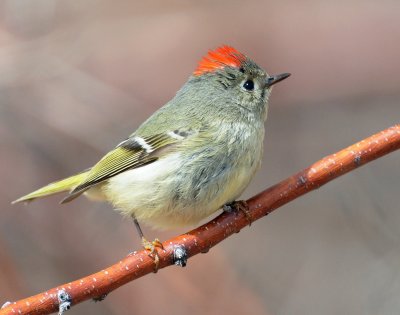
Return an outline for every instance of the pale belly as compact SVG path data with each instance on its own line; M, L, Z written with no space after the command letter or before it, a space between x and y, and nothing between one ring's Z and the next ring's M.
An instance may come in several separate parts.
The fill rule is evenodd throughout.
M153 226L160 228L169 228L194 225L218 210L225 204L236 200L242 193L253 177L260 164L262 155L262 141L255 146L250 144L251 151L243 148L243 152L236 152L235 156L240 156L234 159L223 154L217 157L209 156L210 161L187 161L183 163L178 153L174 153L151 164L135 169L127 171L110 179L101 188L107 200L113 204L117 210L128 216L134 216L141 222L149 223Z

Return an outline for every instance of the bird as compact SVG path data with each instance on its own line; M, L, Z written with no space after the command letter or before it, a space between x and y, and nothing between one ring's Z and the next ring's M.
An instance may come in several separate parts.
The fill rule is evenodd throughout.
M195 225L220 209L227 211L241 209L246 211L246 202L237 200L246 188L261 165L265 130L264 124L267 118L269 96L274 85L290 76L289 72L271 76L251 59L231 46L223 45L213 50L209 50L199 62L197 67L173 98L149 117L133 133L100 159L95 165L88 169L64 179L51 183L16 200L12 203L25 202L62 192L68 193L61 203L69 202L82 195L94 200L107 201L123 215L132 218L142 242L143 247L155 258L156 269L158 265L157 247L162 247L162 243L157 239L151 242L146 239L140 226L142 222L161 229Z

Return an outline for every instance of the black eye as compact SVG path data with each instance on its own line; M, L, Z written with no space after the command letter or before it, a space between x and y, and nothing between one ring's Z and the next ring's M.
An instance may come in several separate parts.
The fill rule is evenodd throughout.
M248 80L243 84L243 88L247 90L248 91L250 91L254 90L254 84L253 80Z

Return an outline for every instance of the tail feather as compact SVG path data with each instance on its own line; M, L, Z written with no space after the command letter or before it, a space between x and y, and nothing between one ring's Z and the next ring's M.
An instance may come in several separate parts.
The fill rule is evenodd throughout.
M12 202L14 204L20 202L27 202L35 200L35 199L55 194L59 193L73 190L77 186L87 177L88 171L85 171L62 180L51 183L41 188L22 197Z

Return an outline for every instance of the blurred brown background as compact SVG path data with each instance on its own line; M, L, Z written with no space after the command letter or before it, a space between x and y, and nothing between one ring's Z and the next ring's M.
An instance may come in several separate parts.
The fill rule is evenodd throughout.
M305 167L322 157L398 122L400 117L400 2L395 0L305 1L110 1L2 0L0 7L0 304L28 296L99 270L140 247L133 224L112 211L110 205L91 203L83 198L62 206L58 205L59 196L25 205L10 206L10 201L42 185L89 167L136 128L145 118L171 98L195 68L199 59L207 50L223 44L230 44L247 54L271 73L292 72L292 77L275 87L271 100L263 167L245 194L245 198ZM112 293L101 303L86 302L73 308L69 314L398 314L400 307L400 199L399 194L400 156L397 152L353 172L290 204L227 240L208 253L190 260L187 269L173 267L131 283ZM164 239L182 231L159 232L146 229L148 236Z

